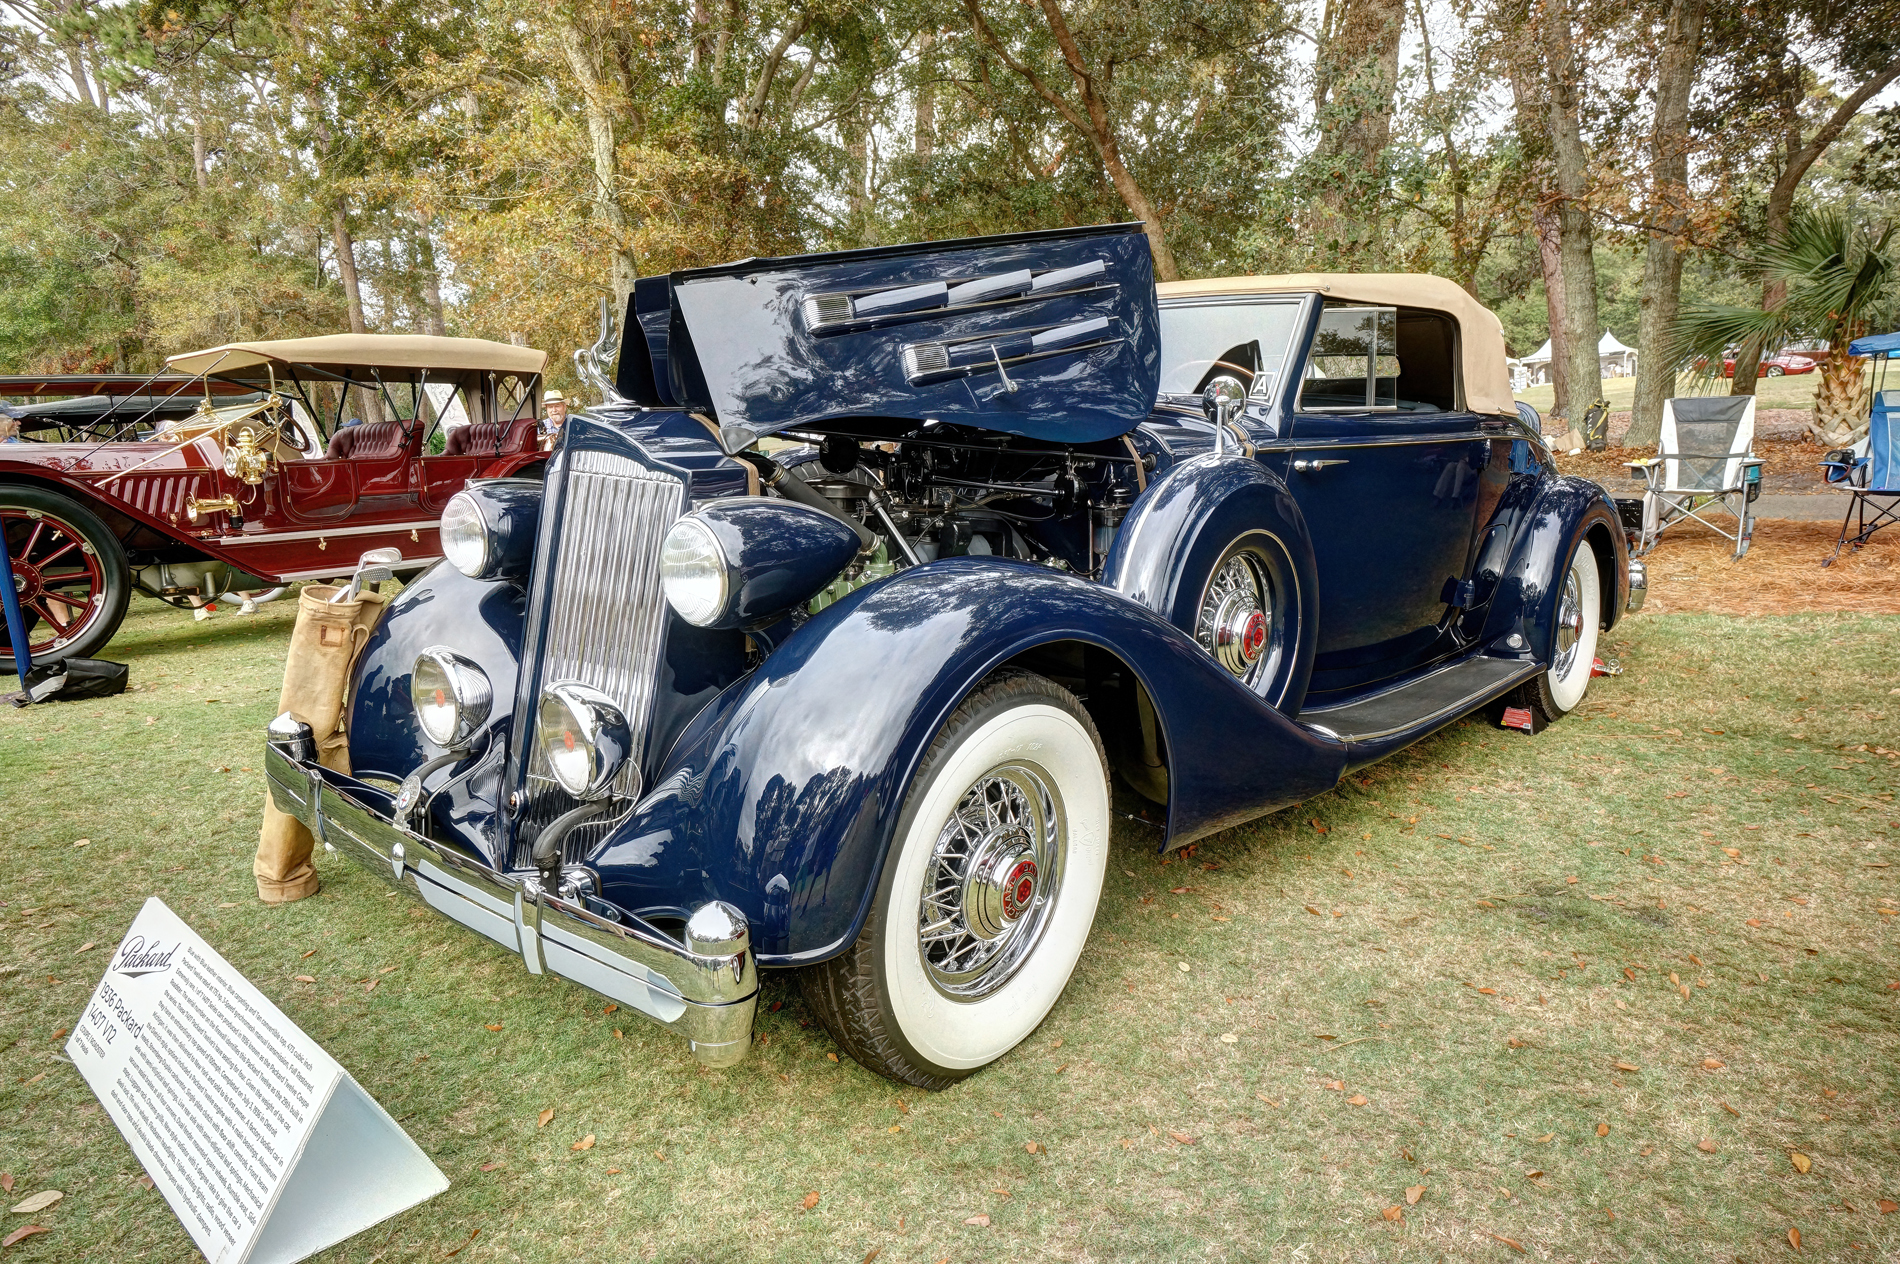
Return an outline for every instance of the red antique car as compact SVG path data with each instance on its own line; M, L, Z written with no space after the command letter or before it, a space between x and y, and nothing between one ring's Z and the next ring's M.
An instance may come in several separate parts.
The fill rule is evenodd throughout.
M63 414L44 405L9 410L20 433L0 446L0 515L34 660L96 653L115 633L135 589L184 607L200 606L224 593L347 574L364 550L394 546L403 556L396 569L416 569L441 555L437 528L444 503L472 478L537 477L544 461L538 416L545 352L483 340L403 335L341 335L224 346L171 359L169 366L191 378L141 379L142 389L107 382L103 409L82 396ZM197 398L188 412L177 407L186 390ZM13 671L10 637L0 667Z
M1757 377L1773 377L1802 374L1813 371L1816 367L1815 360L1807 355L1786 351L1763 358L1757 367ZM1735 370L1735 358L1732 354L1724 357L1723 377L1733 378Z

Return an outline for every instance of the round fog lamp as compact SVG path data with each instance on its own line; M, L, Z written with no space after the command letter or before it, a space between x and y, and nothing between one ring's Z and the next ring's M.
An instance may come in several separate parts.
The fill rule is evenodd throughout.
M463 746L488 719L492 702L492 687L485 673L471 660L442 645L424 649L412 669L411 696L424 734L436 745L451 749Z
M628 723L618 706L604 692L578 682L569 681L552 684L543 693L538 706L538 735L552 775L565 791L578 799L589 800L604 797L631 750L632 744Z
M700 520L688 515L676 521L664 539L661 560L661 578L664 595L681 618L697 626L709 626L720 618L726 607L729 589L727 560L711 530Z
M440 522L440 538L443 554L454 567L468 577L477 578L482 576L487 567L489 558L489 531L475 498L463 490L451 497L442 514Z

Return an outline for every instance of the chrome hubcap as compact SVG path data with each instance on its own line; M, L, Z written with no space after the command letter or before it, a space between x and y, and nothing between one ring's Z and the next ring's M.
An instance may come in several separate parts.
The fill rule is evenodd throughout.
M1567 678L1575 662L1583 630L1583 605L1581 581L1574 566L1567 575L1559 606L1555 641L1554 674L1560 678Z
M1000 987L1022 965L1047 923L1059 885L1062 854L1066 844L1060 802L1047 775L1031 764L1010 764L986 772L962 797L937 839L927 872L918 917L920 951L928 974L938 990L958 998L976 997Z
M1244 680L1262 659L1269 639L1268 604L1265 585L1255 563L1245 555L1230 556L1211 579L1201 604L1196 633L1198 641L1233 675Z

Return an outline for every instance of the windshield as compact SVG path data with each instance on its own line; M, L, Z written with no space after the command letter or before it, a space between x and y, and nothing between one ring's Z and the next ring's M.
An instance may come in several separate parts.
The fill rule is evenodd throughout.
M1225 374L1237 377L1255 398L1271 398L1282 376L1290 343L1298 326L1302 303L1298 297L1273 301L1232 301L1164 306L1159 311L1163 368L1159 389L1162 394L1199 395L1213 378Z

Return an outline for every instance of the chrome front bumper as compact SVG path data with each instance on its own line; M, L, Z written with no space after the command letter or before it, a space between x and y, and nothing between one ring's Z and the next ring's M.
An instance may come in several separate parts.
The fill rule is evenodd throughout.
M688 920L684 945L626 912L616 921L540 889L536 874L509 875L397 825L370 804L387 796L350 777L299 758L299 744L273 734L266 740L265 767L269 788L277 808L303 822L319 840L394 885L414 891L429 907L520 955L530 973L559 975L640 1013L687 1038L694 1056L711 1067L731 1066L743 1059L749 1047L758 995L756 966L745 919L733 906L717 900L699 907Z
M1628 563L1628 594L1626 602L1626 611L1632 613L1642 610L1647 594L1647 570L1644 562L1631 557Z

